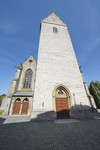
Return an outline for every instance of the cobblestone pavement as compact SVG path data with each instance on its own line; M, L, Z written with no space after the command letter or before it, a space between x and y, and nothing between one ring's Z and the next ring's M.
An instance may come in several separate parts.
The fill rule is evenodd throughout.
M0 118L0 150L100 150L100 118L98 115L97 118L94 119L82 120L78 122L63 123L45 122L24 122L8 124L3 124L4 120L3 118Z

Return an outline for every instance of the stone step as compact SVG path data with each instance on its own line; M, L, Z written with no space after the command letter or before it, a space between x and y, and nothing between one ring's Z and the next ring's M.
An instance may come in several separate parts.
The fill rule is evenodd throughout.
M19 115L12 115L14 116L9 116L5 117L5 122L4 120L3 124L16 123L25 122L29 122L30 120L30 115L23 115L17 116Z

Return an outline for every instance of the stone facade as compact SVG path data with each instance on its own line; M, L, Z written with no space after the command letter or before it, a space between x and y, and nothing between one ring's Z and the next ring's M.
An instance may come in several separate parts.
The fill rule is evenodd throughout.
M4 115L12 115L13 111L14 102L19 98L21 101L21 105L23 101L26 97L27 98L29 102L28 106L28 110L27 114L30 114L32 110L33 95L34 91L34 87L36 72L36 62L33 57L34 56L30 56L27 60L24 61L26 62L21 63L20 66L19 65L15 74L14 80L11 82L8 92L7 96L5 97L3 101L1 106L4 111ZM23 85L24 87L25 74L27 70L31 70L32 72L32 76L30 88L24 88ZM20 115L20 112L19 113Z
M82 74L79 68L75 54L69 34L67 25L54 13L51 13L50 15L41 21L41 31L40 35L39 48L37 66L37 71L36 68L36 63L33 57L31 56L23 63L18 67L15 77L11 84L8 94L6 98L10 98L10 100L8 106L8 110L7 114L11 115L12 113L14 103L17 98L20 98L22 102L26 97L27 97L29 101L28 114L31 114L31 119L34 120L49 120L56 119L58 114L57 109L57 99L60 100L66 100L64 103L67 101L67 105L63 108L68 107L68 111L70 118L79 118L90 117L92 113L92 110L96 109L96 107L93 99L88 90L86 83L84 82ZM23 83L25 76L25 74L28 69L31 69L33 73L32 76L31 85L31 89L29 90L23 88ZM61 96L56 97L56 92L58 88L58 93L63 94L65 91L65 97ZM35 94L29 94L30 90ZM23 92L24 90L24 94L19 92Z
M84 112L83 110L91 110L91 105L89 100L84 86L83 79L81 75L74 51L70 37L68 32L68 28L66 24L62 22L59 18L55 13L51 13L48 17L41 21L41 30L39 46L38 59L37 68L36 79L34 97L33 108L33 112L31 116L34 120L34 118L38 118L38 114L42 116L44 111L44 115L47 112L56 112L55 91L59 86L65 87L65 89L69 92L70 98L69 97L70 117L78 118L77 117L79 116L75 113L78 109ZM56 114L52 117L56 118Z

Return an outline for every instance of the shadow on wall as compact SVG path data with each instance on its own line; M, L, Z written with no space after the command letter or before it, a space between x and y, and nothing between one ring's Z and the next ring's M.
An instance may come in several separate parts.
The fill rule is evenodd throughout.
M86 106L75 105L73 108L72 106L70 110L64 109L60 111L54 112L56 111L52 111L42 112L44 111L38 112L34 112L31 114L31 120L30 117L30 116L26 115L11 115L7 117L7 118L11 117L9 118L12 119L12 123L17 123L24 122L28 121L29 122L30 120L33 121L52 121L56 119L70 119L68 118L78 119L93 118L95 114L92 110L92 108L88 106L84 105ZM5 120L5 118L1 117L0 120L0 124L4 124L3 123ZM17 118L17 122L16 121Z
M4 124L3 123L6 119L2 117L0 117L0 124Z
M95 108L85 105L76 105L72 107L71 106L71 110L70 113L72 118L80 119L84 119L87 118L85 119L89 118L93 118L94 114L94 112L98 112L97 111Z
M78 119L93 118L94 114L94 112L92 108L86 105L76 105L72 107L71 108L70 110L64 109L59 111L59 109L57 112L53 111L43 112L33 112L31 121L46 121L58 119L66 119L73 118Z

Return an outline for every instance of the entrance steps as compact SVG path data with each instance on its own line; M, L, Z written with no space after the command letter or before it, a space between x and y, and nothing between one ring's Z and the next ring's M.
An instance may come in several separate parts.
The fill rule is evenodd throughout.
M16 123L29 122L30 120L30 115L19 115L21 116L17 115L14 115L10 116L4 117L5 121L2 123L5 124Z

